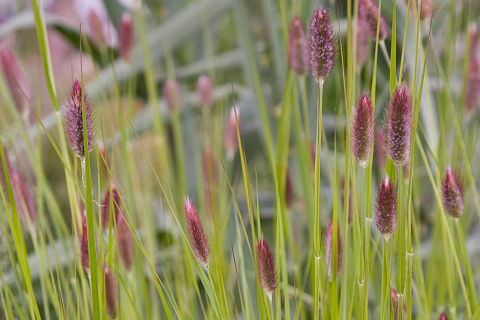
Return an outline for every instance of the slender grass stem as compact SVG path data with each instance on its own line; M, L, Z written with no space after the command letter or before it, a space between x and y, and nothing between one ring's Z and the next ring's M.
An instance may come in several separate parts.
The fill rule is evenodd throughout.
M382 281L381 306L380 304L381 310L381 319L389 319L389 308L390 286L390 248L388 239L384 239L383 246L384 254L383 252L382 273Z
M397 267L397 289L399 296L398 305L400 306L398 309L398 318L403 319L403 299L405 287L406 259L406 245L405 228L405 224L404 195L404 185L403 170L403 166L397 166L398 197L397 203L397 207L399 226L397 235L398 235Z

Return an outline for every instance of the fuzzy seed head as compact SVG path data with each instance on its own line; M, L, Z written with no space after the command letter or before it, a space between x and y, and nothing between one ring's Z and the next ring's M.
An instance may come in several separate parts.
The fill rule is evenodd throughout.
M231 161L239 147L238 143L237 130L237 120L238 122L238 129L241 133L241 119L239 109L236 109L237 113L237 116L235 116L235 109L232 107L226 123L224 138L224 147L226 151L227 155L227 159Z
M277 286L276 271L274 260L268 245L262 236L259 241L257 245L257 263L258 273L260 284L265 293L271 298Z
M391 288L392 310L393 308L394 318L396 320L398 320L398 295L397 291L393 288ZM406 316L406 311L407 313L405 302L403 305L403 317L405 320Z
M448 319L447 315L445 311L443 311L439 318L439 320L448 320Z
M77 157L84 158L85 154L83 128L82 101L82 85L76 78L72 85L69 98L66 102L66 112L65 127L68 139ZM88 153L92 150L94 142L94 132L92 116L93 117L92 104L86 93L83 93L83 97L85 108L85 113L88 144Z
M166 104L169 111L180 109L181 105L181 87L179 82L177 81L172 79L168 79L164 84L163 89L163 93Z
M378 229L383 236L387 239L396 232L397 220L396 204L397 206L396 192L388 177L383 181L382 181L378 188L375 209L375 222Z
M358 101L354 116L352 120L351 144L352 152L357 162L361 167L365 168L370 160L372 155L374 142L374 118L372 106L372 102L368 94L369 93L363 93L360 97Z
M442 187L443 201L444 209L452 218L456 220L460 218L463 212L464 206L462 192L462 185L459 178L454 174L450 166L448 166L446 170L445 176Z
M359 20L359 26L360 32L367 34L370 38L376 39L377 32L378 16L378 8L374 0L359 0L359 14L358 12ZM380 15L379 34L379 41L386 39L388 32L387 25L384 19Z
M475 24L471 24L469 27L470 49L469 67L468 67L466 87L465 88L465 105L468 111L472 112L475 111L478 105L480 96L480 62L477 51L478 45L478 32Z
M201 106L203 106L207 107L212 105L214 100L214 94L213 90L214 90L213 82L208 76L204 75L203 75L198 78L197 82L197 86L196 90L197 90L198 101Z
M134 37L133 23L131 15L126 12L121 15L119 34L119 52L120 58L126 61L130 61L131 52L133 47Z
M25 99L24 92L28 97L27 87L22 74L20 68L14 55L7 49L0 50L0 64L3 74L5 80L15 104L18 109L28 117L30 113L30 109L28 105L28 101Z
M333 257L333 221L329 221L326 231L325 238L325 251L326 261L328 272L328 276L331 282L333 274L333 270L332 272L333 265L332 261ZM340 231L337 225L337 275L340 275L342 267L343 260L342 241Z
M134 254L133 247L132 236L129 229L124 217L120 214L117 218L117 240L120 260L126 270L129 271L132 269L134 262Z
M24 224L31 224L36 225L37 219L36 202L29 187L24 179L18 171L12 167L9 167L9 174L17 210L19 215L21 219Z
M295 17L292 21L290 25L289 34L289 62L291 67L297 75L302 76L306 74L308 70L309 66L309 55L307 47L307 42L305 33L303 25L299 17Z
M110 269L107 265L104 265L103 269L104 289L105 291L106 313L109 318L114 319L118 316L118 295L117 291L116 280Z
M318 7L313 13L311 18L309 30L310 29L309 47L310 51L310 61L313 77L320 83L322 83L330 73L333 67L334 61L335 50L333 29L330 23L329 13L321 7Z
M113 205L114 217L115 219L120 215L121 203L120 196L119 192L114 183L112 183L109 189L106 190L102 201L101 213L102 225L104 229L108 229L109 225L110 209L110 205Z
M198 263L199 263L206 269L208 269L210 257L210 252L209 245L204 232L203 227L199 218L197 211L192 203L188 197L185 197L184 202L184 209L186 217L187 228L193 253Z
M81 231L79 234L80 256L81 263L86 272L89 273L90 271L90 262L89 255L88 242L87 227L87 223L86 214L85 212L83 213Z
M390 100L386 116L386 128L387 148L388 154L396 166L400 166L406 164L409 159L412 133L412 120L413 116L412 103L412 99L410 91L406 85L403 85L394 91L393 95Z
M362 30L362 25L363 21L359 20L358 23L357 30L357 34L356 61L357 69L360 70L362 69L365 63L368 53L367 33ZM352 48L353 46L354 36L353 38L352 36ZM352 27L352 35L353 33L353 25Z

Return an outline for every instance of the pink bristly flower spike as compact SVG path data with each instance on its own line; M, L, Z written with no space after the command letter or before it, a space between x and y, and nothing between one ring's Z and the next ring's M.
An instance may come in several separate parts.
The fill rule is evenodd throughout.
M329 221L326 231L325 236L325 256L328 272L328 276L331 281L333 274L333 265L332 261L333 257L333 221ZM340 275L342 268L343 259L342 242L340 231L337 225L337 275Z
M387 240L395 233L397 225L397 216L396 207L397 203L396 192L394 187L388 177L378 186L377 195L375 207L375 222L377 227L380 232Z
M374 1L375 0L359 0L358 16L359 18L359 32L366 34L373 39L376 39L377 32L378 18L378 7ZM379 34L379 40L385 40L388 34L387 24L384 19L380 15Z
M256 250L257 250L257 264L259 281L262 288L271 301L272 296L275 291L277 286L276 271L274 260L268 245L262 236L258 242Z
M468 35L470 40L470 51L469 64L467 76L467 80L465 90L465 105L468 111L472 112L475 111L478 105L480 96L480 61L478 55L478 31L476 25L472 23L469 27L468 31Z
M206 269L209 267L210 253L209 245L196 209L191 201L188 197L185 197L184 202L184 208L186 219L187 228L189 236L191 246L196 260Z
M335 49L333 28L330 22L330 18L328 13L323 7L319 7L314 10L311 18L309 27L310 35L309 40L310 62L312 73L317 82L323 83L332 70L334 63Z
M238 108L236 109L237 117L235 117L235 109L232 107L229 114L226 125L225 129L224 140L224 147L226 151L226 156L229 161L233 160L235 154L239 147L237 133L237 120L238 122L238 128L241 132L241 122L240 113Z
M395 320L398 320L398 295L397 291L393 288L391 288L392 307ZM405 319L407 317L405 316L407 312L405 302L403 305L403 313Z
M134 252L131 232L122 214L119 214L117 218L117 241L119 253L119 257L122 264L127 271L129 271L133 268L134 262Z
M361 167L365 168L369 162L373 153L374 137L374 117L372 103L369 94L363 93L358 100L357 107L355 110L351 127L351 144L352 152L357 162Z
M413 116L412 99L408 86L403 85L394 91L389 103L385 121L386 129L386 138L388 154L396 166L402 166L406 164L409 159L412 135Z
M213 82L207 75L203 75L198 78L197 83L196 92L197 90L198 101L201 106L208 107L212 105L214 100L214 94L213 90L214 90Z
M305 33L304 27L299 17L295 17L291 22L289 30L289 62L291 67L296 74L300 76L304 76L307 72L309 67L309 54L307 46L307 41Z
M166 104L169 111L181 109L181 88L180 83L176 80L172 79L168 79L164 84L163 89L163 93Z
M101 213L102 225L104 229L108 229L109 225L110 209L110 205L112 202L114 214L114 218L116 218L120 215L121 201L119 192L114 183L112 183L109 188L105 192L104 196L102 200Z
M461 217L464 207L462 191L462 185L460 180L453 172L449 165L446 169L445 177L443 183L442 189L444 210L454 219L457 220Z
M69 98L66 102L66 113L65 128L67 136L72 148L77 156L82 159L85 157L84 139L83 130L82 99L82 85L76 78L72 85ZM92 104L86 93L83 93L83 97L85 108L86 123L88 144L88 153L92 150L94 142L94 132L92 116Z
M90 272L90 265L89 252L88 245L87 224L86 213L84 212L82 217L82 221L81 232L79 232L80 257L81 263L83 267L87 273L88 275Z
M442 313L439 318L439 320L448 320L448 318L445 311L443 312Z
M119 55L122 60L126 61L130 61L131 52L133 47L134 39L134 34L132 16L128 13L123 13L121 17L119 33Z
M105 301L106 313L109 318L114 319L118 316L118 295L117 291L116 280L109 267L105 264L103 267L104 290L105 292Z

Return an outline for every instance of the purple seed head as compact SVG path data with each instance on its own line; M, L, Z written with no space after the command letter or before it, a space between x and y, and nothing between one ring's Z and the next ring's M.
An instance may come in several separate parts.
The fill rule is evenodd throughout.
M262 236L259 241L256 248L257 252L257 262L258 274L261 287L270 299L272 298L272 295L276 289L277 286L276 271L274 260L268 245Z
M289 62L291 67L297 75L302 76L306 74L308 70L309 64L309 55L307 47L307 42L304 28L302 23L299 17L294 17L290 25L289 34Z
M333 221L329 221L326 231L325 238L325 251L326 261L328 272L328 276L331 281L333 274L332 268L333 268L332 258L333 260ZM343 260L342 241L340 231L337 225L337 275L340 275L342 267Z
M17 210L20 217L23 223L28 225L33 224L34 226L37 222L36 202L33 196L29 187L24 179L18 171L12 167L9 167L9 173L12 189Z
M199 218L197 211L192 203L188 197L185 197L184 202L184 209L186 217L187 228L193 253L198 263L199 263L206 269L208 269L210 257L210 251L208 242L204 233L203 227Z
M103 267L103 272L105 299L106 313L109 318L113 319L117 317L118 311L118 295L117 291L116 280L109 267L105 264Z
M443 311L439 318L439 320L448 320L448 318L445 311Z
M393 288L391 288L391 292L392 306L394 317L395 320L398 320L398 295L397 291ZM404 320L406 317L406 311L407 313L405 302L403 305L403 314Z
M14 102L19 111L29 116L30 112L29 106L24 94L28 96L26 83L25 82L19 66L15 57L8 49L4 49L0 51L0 64L3 74L5 80L10 92Z
M119 52L120 58L126 61L130 60L131 53L133 46L134 34L132 16L126 12L121 15L119 34Z
M473 112L477 107L479 102L480 94L480 63L477 52L478 44L478 32L475 24L471 24L469 27L470 49L469 66L468 68L467 79L465 90L465 105L468 111Z
M372 102L368 93L363 93L360 97L358 101L354 116L352 120L351 144L352 152L357 162L361 167L365 168L370 160L372 155L374 142L374 117L373 113Z
M319 7L313 11L310 23L309 47L310 51L310 63L313 75L317 82L322 83L333 69L335 50L333 29L330 23L329 13L321 7Z
M383 181L382 181L378 188L375 209L375 222L378 229L383 236L388 240L390 236L394 234L396 230L397 222L397 215L396 208L397 202L395 189L388 177Z
M449 165L446 169L445 177L443 183L442 189L444 210L454 219L457 220L461 217L464 207L462 192L462 185L459 177L454 174L450 166Z
M69 98L66 102L66 112L65 127L68 139L77 157L84 158L85 154L83 128L82 101L82 85L76 78L72 85ZM94 142L94 131L92 117L92 104L86 93L83 93L83 98L85 107L85 111L88 145L88 153L92 150Z
M181 88L180 83L176 80L172 79L168 79L164 84L163 89L163 93L166 104L169 111L180 109L181 105Z
M108 229L109 225L110 209L110 205L113 205L114 214L114 218L116 218L120 215L121 203L120 196L119 192L114 183L112 183L109 189L106 190L102 201L101 214L102 224L103 228Z
M88 242L87 227L87 223L86 214L84 211L83 215L82 220L81 232L79 232L80 255L80 257L81 263L83 267L88 274L90 273L90 262L89 255Z
M358 12L359 19L359 26L360 32L367 34L370 38L376 39L378 19L378 8L376 4L373 0L359 0L359 14ZM379 34L379 40L385 40L388 34L387 25L384 19L380 15Z
M122 214L117 217L117 240L120 260L126 270L129 271L132 269L134 262L134 255L132 237L130 230Z
M386 138L388 154L396 166L401 166L407 163L409 159L412 133L412 119L413 115L412 104L412 99L409 88L405 85L403 85L396 89L391 97L386 115Z
M210 106L213 104L214 98L213 91L214 89L213 82L208 76L204 75L203 75L198 78L196 92L197 90L198 101L201 106Z
M227 159L231 161L239 147L238 143L237 130L237 120L238 122L238 130L241 131L241 121L239 109L237 109L237 116L235 116L235 109L232 107L226 123L224 138L224 147L226 151L227 155Z
M287 208L291 208L294 202L295 197L293 184L290 172L291 171L287 168L286 174L285 189L285 200Z

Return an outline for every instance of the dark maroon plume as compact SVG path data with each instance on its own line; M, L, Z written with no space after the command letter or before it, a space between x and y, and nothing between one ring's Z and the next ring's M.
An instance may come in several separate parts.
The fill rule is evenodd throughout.
M276 270L274 261L268 245L262 236L259 241L257 245L257 263L258 273L260 284L262 288L268 296L270 300L277 286Z
M207 269L209 265L210 255L210 251L208 242L205 235L203 227L200 220L197 212L193 204L188 197L185 197L184 202L184 209L186 217L187 228L193 252L196 259L203 267Z
M396 204L397 206L396 192L388 177L383 181L382 181L378 188L375 209L376 210L375 217L375 222L377 227L382 235L387 239L396 232L397 220Z
M116 280L109 267L105 264L103 267L104 286L105 294L105 299L106 313L109 318L113 319L117 317L118 313L118 295L117 291Z
M307 42L303 25L299 17L294 17L290 25L289 34L289 62L291 67L297 75L303 76L307 73L309 65L309 55L307 47Z
M462 192L462 185L459 178L454 174L450 166L449 165L446 169L445 177L443 183L442 189L444 209L452 218L456 220L460 218L463 212L464 206Z
M368 94L369 93L363 93L359 98L351 126L351 142L352 152L357 162L360 166L365 168L370 160L373 152L374 136L374 118L372 106L372 102Z
M309 30L310 29L309 47L310 51L310 61L313 77L320 83L322 83L330 73L333 67L335 51L334 42L334 36L333 29L330 23L329 13L321 7L318 7L313 13L311 18Z
M376 39L377 32L378 18L378 8L374 0L359 0L358 16L359 18L359 32L364 33L371 37L371 38ZM383 40L386 39L388 33L386 21L380 15L379 36L379 40Z

